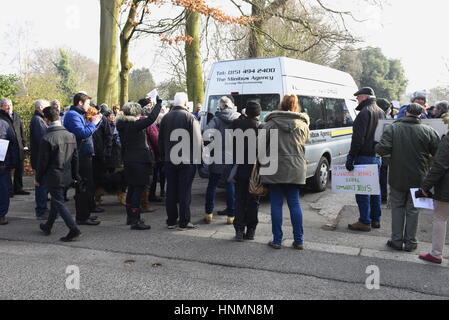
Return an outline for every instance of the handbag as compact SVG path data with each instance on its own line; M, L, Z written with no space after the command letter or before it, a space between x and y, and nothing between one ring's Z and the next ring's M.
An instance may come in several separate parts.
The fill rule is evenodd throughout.
M260 196L265 196L269 193L268 192L267 188L263 185L261 181L260 170L260 165L258 162L254 165L249 182L249 193L253 195Z

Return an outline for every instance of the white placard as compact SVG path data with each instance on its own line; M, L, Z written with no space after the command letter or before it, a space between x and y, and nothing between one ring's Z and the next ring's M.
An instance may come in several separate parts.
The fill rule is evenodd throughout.
M356 165L354 171L349 172L344 165L332 165L332 189L334 193L339 194L375 195L380 195L379 170L378 165Z
M158 94L158 90L156 89L153 90L147 94L147 98L150 98L153 104L154 103L155 105L157 98Z
M422 124L427 125L431 127L435 130L436 130L440 137L447 134L448 132L448 125L444 123L443 119L422 119L421 122ZM381 139L384 131L395 122L399 120L397 119L395 120L380 120L376 129L375 136L375 141L380 142Z
M0 161L4 162L3 161L5 160L8 149L9 143L9 141L7 140L0 139Z
M420 189L413 189L412 187L411 192L413 203L415 208L419 208L431 210L435 210L434 204L434 200L430 198L416 198L415 193Z

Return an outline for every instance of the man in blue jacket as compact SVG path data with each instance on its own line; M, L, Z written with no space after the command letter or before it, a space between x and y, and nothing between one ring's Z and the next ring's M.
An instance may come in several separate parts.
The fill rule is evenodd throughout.
M10 183L11 169L16 167L19 160L19 149L15 134L12 128L8 122L4 120L0 119L0 139L3 140L9 141L9 143L6 155L4 159L0 159L0 225L5 225L9 223L6 217L9 210L10 198Z
M42 99L36 101L34 105L35 112L30 122L30 142L31 160L31 164L32 168L36 171L38 166L39 152L39 147L42 140L45 135L46 135L48 126L44 119L43 110L51 104L47 101ZM35 210L37 219L40 220L46 220L48 217L48 209L47 204L48 192L47 185L44 179L40 185L35 187L35 198L36 206Z
M74 98L74 104L66 114L64 118L64 127L76 137L79 157L79 174L82 180L78 185L76 189L75 201L76 211L76 220L78 225L97 225L101 222L95 220L90 217L90 213L95 209L92 158L94 154L94 148L92 136L97 129L97 125L101 120L101 115L95 116L90 124L86 121L85 115L91 103L91 97L84 93L77 93Z

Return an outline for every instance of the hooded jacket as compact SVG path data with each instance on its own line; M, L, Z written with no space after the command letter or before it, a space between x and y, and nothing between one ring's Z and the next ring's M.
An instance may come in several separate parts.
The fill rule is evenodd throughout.
M309 132L310 119L308 115L304 113L300 113L281 111L275 111L266 118L266 123L263 127L267 132L267 140L269 140L271 130L278 130L278 169L276 173L272 175L261 175L262 183L270 185L279 184L305 185L306 181L306 177L307 167L305 157L305 145L309 140L310 130ZM267 142L267 154L272 154L272 150L269 150L270 142Z
M225 167L226 151L226 146L225 142L226 132L227 129L232 129L232 125L233 121L238 119L242 115L233 108L226 108L226 109L216 112L215 116L208 124L204 130L209 130L213 129L218 130L221 136L222 142L222 164L214 164L210 165L209 169L211 173L219 174L223 173Z
M374 139L379 120L385 120L386 116L383 110L377 106L375 97L361 102L355 110L360 111L355 120L353 127L353 134L350 152L349 155L355 158L355 157L362 156L375 157L376 153L374 149L375 145Z

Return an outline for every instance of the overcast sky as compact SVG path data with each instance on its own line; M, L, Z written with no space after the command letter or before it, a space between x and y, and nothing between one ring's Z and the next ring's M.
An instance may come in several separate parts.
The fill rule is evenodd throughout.
M449 85L449 73L445 65L449 63L449 43L445 26L449 10L449 2L438 0L415 1L397 0L389 0L382 12L363 6L356 6L356 15L362 19L368 19L363 23L350 24L355 32L366 41L366 45L379 46L388 57L400 59L405 67L409 83L408 91L428 89L441 85ZM98 62L99 24L99 0L22 0L20 1L1 1L0 8L2 19L0 26L0 74L16 72L17 68L16 58L17 48L29 44L34 47L57 48L63 46L71 47ZM145 39L132 47L131 58L136 67L150 67L155 74L156 82L164 79L164 69L158 66L158 59L154 56L155 40ZM344 5L354 8L350 3L358 0L344 0ZM18 44L18 30L24 30ZM211 0L211 4L224 3L216 0Z

